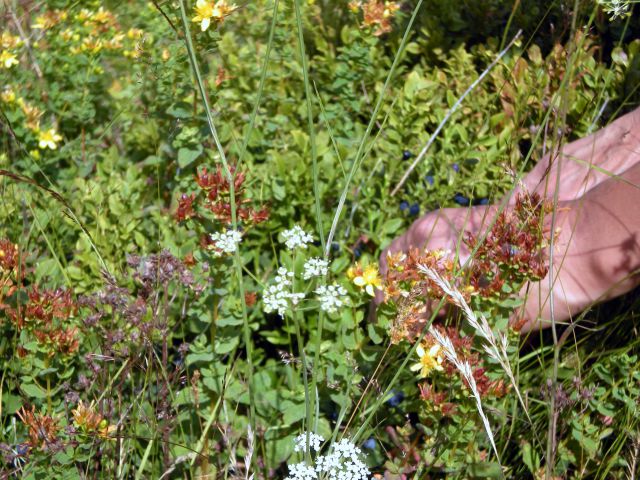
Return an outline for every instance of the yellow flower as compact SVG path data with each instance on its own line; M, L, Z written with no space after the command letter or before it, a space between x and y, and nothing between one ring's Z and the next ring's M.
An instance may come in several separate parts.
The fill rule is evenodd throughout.
M422 344L417 346L416 352L420 360L419 363L414 364L410 368L411 371L420 371L420 377L428 377L433 370L442 371L443 369L442 364L443 358L440 352L441 348L439 344L434 344L426 352Z
M348 6L349 10L353 13L358 13L360 9L362 4L361 1L357 0L353 0L349 2Z
M59 23L67 18L67 13L64 11L49 11L42 15L36 17L35 22L32 26L33 29L49 29L53 27Z
M59 33L60 37L65 41L68 42L74 40L78 41L77 40L79 39L79 35L69 28L67 28Z
M44 29L48 28L49 24L48 20L44 15L40 15L35 18L35 21L31 26L32 29Z
M4 49L14 48L22 44L20 37L13 35L9 31L4 31L0 36L0 46Z
M98 53L102 49L104 45L103 40L99 38L97 39L93 37L89 36L84 38L82 42L81 49L83 51L87 51L93 54Z
M80 11L75 17L77 21L83 22L89 19L90 19L93 14L94 13L85 8Z
M57 142L61 142L62 138L53 128L46 131L42 131L38 132L39 148L44 149L49 148L53 150L57 149Z
M219 22L223 22L224 18L236 9L236 5L229 5L225 0L221 0L216 2L211 0L197 0L195 10L196 16L191 20L194 22L200 22L202 32L206 31L209 27L212 19Z
M92 14L92 19L94 22L101 23L105 24L113 21L114 20L114 16L113 15L110 11L106 10L101 6L98 10L98 11Z
M383 17L387 18L393 16L394 13L399 9L399 5L397 3L393 2L388 2L385 4L385 8L383 13Z
M16 95L14 91L8 86L6 86L0 95L0 99L5 103L11 104L11 103L15 102L16 98Z
M95 411L95 406L93 401L88 405L84 404L81 399L76 409L72 410L75 425L83 432L91 434L94 433L103 438L108 438L110 434L116 430L116 427L108 424L107 420L103 418L101 414Z
M25 102L23 98L18 98L17 102L22 109L26 118L26 123L27 127L34 131L38 131L40 123L40 117L44 114L36 106L32 106Z
M10 68L14 65L18 65L19 63L15 54L5 50L0 53L0 65L2 65L5 69L9 69Z
M143 36L144 32L143 30L136 28L132 28L127 31L126 37L130 39L139 39Z
M382 284L379 274L378 269L376 265L369 265L363 268L359 265L354 266L356 267L350 267L347 272L347 276L354 284L367 292L371 296L375 296L375 288L380 288Z
M109 40L106 43L106 48L111 49L121 49L123 46L122 42L125 37L125 35L121 33L115 35Z
M196 16L191 20L194 22L201 22L201 31L206 31L210 25L210 21L213 16L213 10L214 6L210 1L206 0L197 0L196 4L195 9Z

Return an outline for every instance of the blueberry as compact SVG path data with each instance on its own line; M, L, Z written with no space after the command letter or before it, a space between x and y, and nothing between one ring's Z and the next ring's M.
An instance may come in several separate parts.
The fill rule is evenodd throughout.
M452 169L457 173L459 172L460 168L458 163L453 163L451 166Z
M361 257L362 253L360 249L361 248L355 248L353 254L355 259L359 259Z
M409 209L409 213L411 216L415 216L419 214L420 210L420 206L416 203L415 203L411 205Z
M320 246L321 244L320 240L314 240L313 243L314 246Z
M456 203L462 206L466 206L470 205L470 199L459 193L455 194L453 199L455 203Z
M476 203L479 205L488 205L489 203L489 199L487 198L482 198Z
M328 417L329 419L333 421L337 421L338 417L338 411L334 410L333 410L329 412Z
M401 211L407 210L409 207L409 205L407 201L402 201L399 207Z
M372 450L375 448L376 444L375 438L371 437L364 442L363 441L362 448Z
M404 394L403 392L399 390L393 389L391 393L393 393L393 396L386 401L387 404L392 407L397 407L404 399Z
M339 243L335 242L332 242L331 245L332 250L336 252L340 250L340 246Z
M413 155L410 151L406 150L404 150L402 155L402 159L405 160L406 160L410 159Z
M434 177L431 175L426 175L424 178L427 183L432 186L434 185Z

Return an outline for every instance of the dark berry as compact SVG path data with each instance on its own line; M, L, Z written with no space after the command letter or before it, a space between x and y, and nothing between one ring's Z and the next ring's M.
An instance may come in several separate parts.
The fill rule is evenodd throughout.
M470 205L470 199L459 193L458 193L453 197L454 202L462 206L466 206Z
M419 214L420 210L420 206L416 203L415 203L411 205L409 209L409 213L411 216L415 216Z
M402 201L399 207L401 211L407 210L409 207L409 205L407 201Z
M399 390L393 389L391 393L394 395L385 402L392 407L396 407L403 401L405 397L403 392Z
M402 155L402 159L405 160L406 160L410 159L413 155L410 151L406 150L404 150Z
M332 242L331 245L332 250L337 252L338 251L340 250L340 245L336 242Z
M432 186L434 185L434 177L431 175L426 175L424 178L427 183Z
M489 199L487 198L482 198L476 203L479 205L488 205L489 203Z
M456 173L458 173L460 169L459 164L457 163L453 163L451 167Z
M360 249L361 248L355 248L353 253L355 258L355 259L359 259L361 257L362 253Z
M364 442L363 441L362 448L372 450L375 448L376 444L375 439L372 437L371 437Z
M320 246L321 244L320 240L314 240L313 243L314 246Z

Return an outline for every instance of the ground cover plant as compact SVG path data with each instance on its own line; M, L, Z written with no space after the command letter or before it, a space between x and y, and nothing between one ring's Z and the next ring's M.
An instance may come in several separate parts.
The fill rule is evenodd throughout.
M260 0L236 4L225 0L84 2L5 0L0 8L0 363L0 478L262 478L267 479L550 478L635 478L640 450L638 304L634 294L584 313L587 326L553 339L548 332L522 337L510 317L521 301L514 294L527 282L542 279L549 271L546 249L553 235L540 226L555 205L525 192L497 219L488 238L465 237L474 260L462 270L453 252L416 250L389 258L385 275L378 268L379 253L421 213L441 207L482 205L501 199L552 145L580 138L639 105L640 26L634 1L398 1ZM376 289L386 297L375 320L367 316ZM424 313L448 309L444 318Z

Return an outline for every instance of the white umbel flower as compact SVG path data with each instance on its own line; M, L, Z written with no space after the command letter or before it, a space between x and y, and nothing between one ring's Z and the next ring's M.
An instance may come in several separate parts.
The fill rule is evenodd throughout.
M240 232L235 230L229 230L223 233L218 232L211 234L210 237L213 242L214 249L214 255L218 257L225 253L230 254L236 252L239 244L241 242L242 236Z
M318 277L326 275L328 271L328 261L318 257L314 257L316 258L311 258L305 262L304 266L303 279L308 280L313 277Z
M308 465L305 463L299 463L295 464L288 465L289 472L289 476L284 479L286 480L313 480L318 479L317 473L313 467Z
M325 456L321 456L316 459L316 471L320 473L325 473L327 478L331 480L368 480L371 474L367 466L361 459L362 454L361 450L357 447L348 439L343 439L333 445L329 454Z
M343 287L335 284L330 286L323 285L318 287L314 292L318 295L318 299L320 302L320 307L324 312L332 313L336 311L346 303L347 290Z
M294 452L305 452L306 450L307 434L309 437L310 451L318 452L320 450L320 446L325 440L322 436L314 433L306 433L306 432L297 436L294 441L295 441Z
M264 312L269 313L276 311L280 316L284 316L289 304L297 305L299 301L305 297L305 293L295 293L290 291L292 284L293 272L289 271L284 267L280 267L274 280L274 284L268 287L263 293Z
M293 250L298 247L306 249L307 244L312 242L313 238L310 234L305 232L299 225L295 225L294 227L288 230L283 231L282 234L286 245L289 250Z
M317 455L310 465L305 462L289 465L289 476L284 480L311 480L320 478L331 480L368 480L372 475L363 460L363 452L348 439L343 439L331 446L327 455ZM321 436L310 433L309 437L310 451L318 452L321 444L324 440ZM295 438L295 452L305 452L307 434L304 433Z

